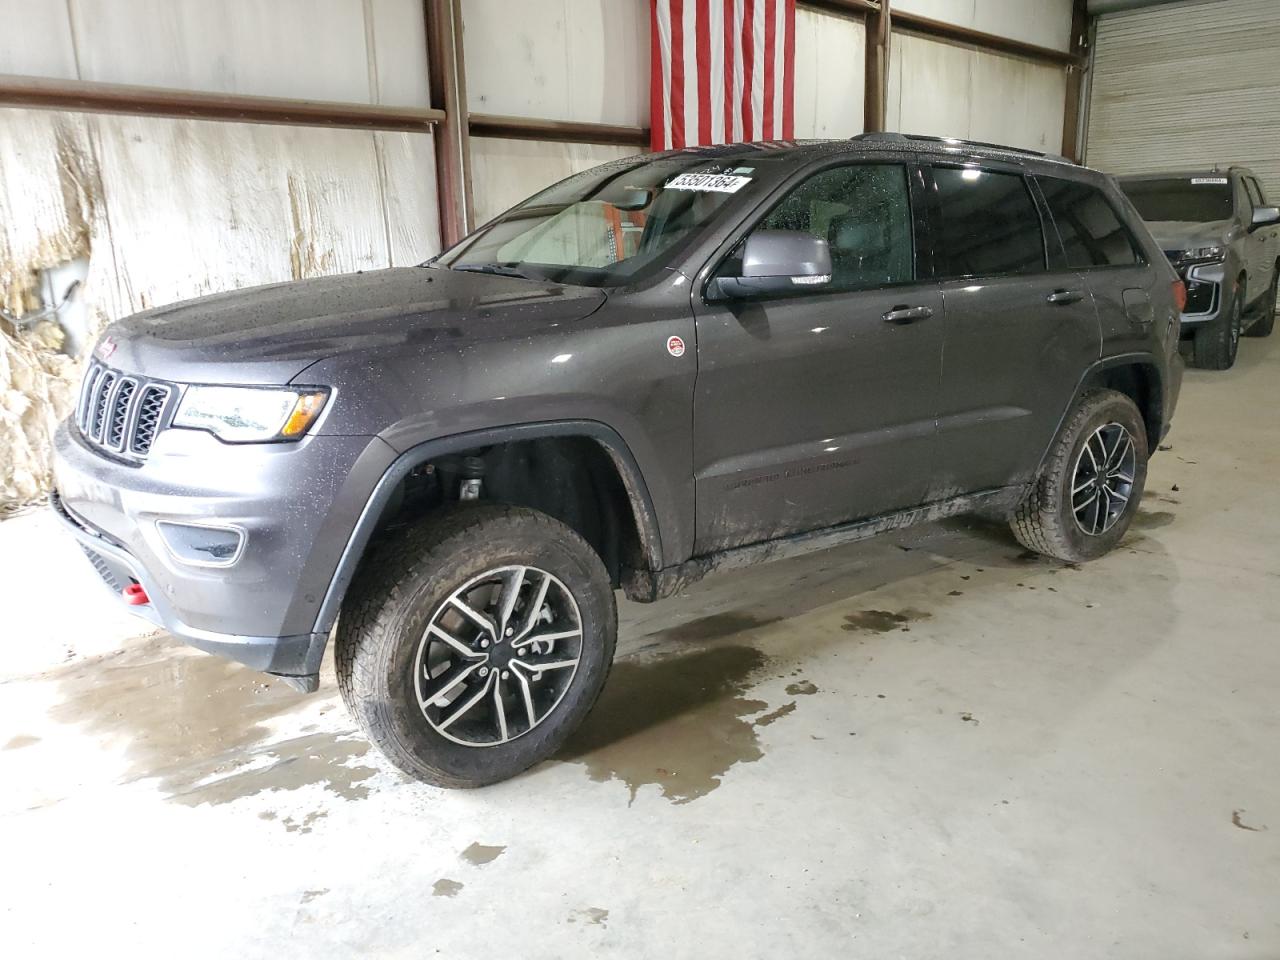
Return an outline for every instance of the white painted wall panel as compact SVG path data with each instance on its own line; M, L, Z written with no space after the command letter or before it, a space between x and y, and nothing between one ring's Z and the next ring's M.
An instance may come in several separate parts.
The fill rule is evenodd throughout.
M649 96L649 25L647 0L462 0L469 108L472 112L549 119L647 125Z
M571 144L491 138L472 138L472 176L477 225L484 223L540 190L579 171L619 158L640 152L637 148L631 147L583 144Z
M375 66L376 90L372 102L400 106L429 106L427 49L425 39L424 4L421 0L364 0L367 12L366 18L367 28L372 34L371 55Z
M0 73L7 73L71 79L76 79L75 57L65 0L0 0Z
M1060 152L1066 92L1066 72L1060 68L899 32L895 34L890 70L887 122L889 130L981 140L1053 153Z
M82 79L226 92L329 100L369 102L369 79L365 51L364 8L361 0L196 0L70 0Z
M891 9L918 14L933 19L1063 51L1069 50L1073 0L892 0Z
M862 132L865 82L865 28L862 22L801 8L796 12L795 133L798 138L842 138Z

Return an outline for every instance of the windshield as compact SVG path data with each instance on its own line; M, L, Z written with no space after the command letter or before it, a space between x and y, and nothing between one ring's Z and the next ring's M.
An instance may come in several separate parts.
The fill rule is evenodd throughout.
M1122 181L1121 186L1144 220L1150 222L1172 221L1193 222L1209 222L1230 219L1234 213L1231 188L1228 177L1207 176L1190 178Z
M757 161L753 158L724 159L695 155L678 155L655 159L632 157L587 170L539 193L464 240L435 261L456 270L473 270L593 286L621 286L665 265L684 243L694 238L730 204L755 193Z

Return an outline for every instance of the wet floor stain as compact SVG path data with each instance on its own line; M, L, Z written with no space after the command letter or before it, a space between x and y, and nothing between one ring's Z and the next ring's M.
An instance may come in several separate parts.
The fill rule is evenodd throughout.
M464 884L448 878L440 878L433 884L432 893L434 897L454 897L464 888Z
M1244 823L1243 816L1246 812L1242 809L1240 810L1234 810L1232 814L1231 821L1233 825L1240 829L1252 832L1266 832L1268 828L1265 826L1255 826Z
M841 628L846 631L884 633L895 631L910 631L909 623L932 618L929 613L909 608L899 612L871 609L843 616L845 621Z
M171 777L164 782L172 791L170 799L188 806L224 804L268 791L289 791L319 784L330 793L347 800L361 800L369 795L370 789L366 782L378 772L376 767L351 762L366 756L372 747L364 740L340 738L332 734L313 734L254 748L245 754L187 766L180 775ZM245 759L252 765L242 769Z
M329 888L318 888L304 891L300 899L300 903L307 903L329 892Z
M753 726L758 727L768 726L792 713L796 708L796 703L792 701L760 717L753 721Z
M817 693L819 688L812 682L807 680L803 680L789 684L784 691L789 695L811 695Z
M972 723L978 726L979 722L971 713L966 711L959 714L962 721Z
M745 695L759 672L768 665L768 657L754 648L738 645L722 645L648 658L623 659L616 663L597 706L557 759L584 765L590 778L598 782L621 781L627 786L632 803L642 785L656 785L665 799L677 804L688 803L716 789L725 773L736 764L755 762L762 757L756 725L748 718L769 708L769 703Z
M20 749L31 746L39 742L41 738L31 735L20 734L13 737L7 741L2 749L7 751Z
M661 632L662 639L667 641L682 642L719 640L778 622L778 617L764 617L738 611L730 611L711 615L687 622Z
M1131 526L1137 529L1155 529L1167 526L1175 521L1177 515L1170 511L1151 511L1143 509L1139 509L1132 519Z
M172 799L185 804L224 803L272 789L291 790L317 783L339 796L356 799L369 793L363 782L373 776L376 768L350 764L368 751L368 744L318 733L266 745L268 722L305 706L313 700L264 675L224 659L194 651L162 634L110 654L87 659L52 672L63 700L50 713L59 722L75 725L107 742L125 743L126 779L155 778Z
M474 866L482 866L492 862L505 852L507 846L499 845L485 845L474 842L461 853L461 859Z
M288 816L281 821L287 831L303 834L311 833L314 825L317 821L328 817L327 811L313 811L299 818Z
M569 923L574 923L580 921L593 925L607 926L607 920L610 912L606 909L594 907L589 907L574 912L569 918Z

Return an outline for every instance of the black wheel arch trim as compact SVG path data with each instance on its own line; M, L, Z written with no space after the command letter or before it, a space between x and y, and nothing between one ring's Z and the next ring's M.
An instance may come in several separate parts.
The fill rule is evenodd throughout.
M405 449L389 466L378 481L364 506L343 550L316 617L314 633L327 636L336 622L342 601L387 506L402 480L417 466L429 460L479 446L552 437L587 437L599 443L609 455L618 471L631 505L645 560L652 570L661 568L663 553L658 517L641 470L626 441L611 427L596 420L564 420L517 424L433 438Z
M1133 352L1104 357L1090 365L1082 375L1069 402L1061 414L1057 425L1037 464L1034 475L1038 475L1058 440L1080 400L1094 386L1099 375L1108 370L1124 367L1143 367L1155 374L1159 381L1154 384L1154 397L1155 409L1151 411L1139 409L1148 432L1149 456L1154 452L1164 433L1166 400L1165 393L1167 377L1157 357L1150 352ZM1152 434L1153 418L1157 429Z

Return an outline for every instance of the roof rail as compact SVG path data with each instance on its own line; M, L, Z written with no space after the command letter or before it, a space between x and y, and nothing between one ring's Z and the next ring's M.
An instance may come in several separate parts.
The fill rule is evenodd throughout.
M1066 157L1056 154L989 142L921 134L906 134L894 132L866 132L849 138L855 141L876 141L902 144L908 142L927 142L999 150L1005 152L1038 157L1065 163L1072 163Z

